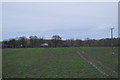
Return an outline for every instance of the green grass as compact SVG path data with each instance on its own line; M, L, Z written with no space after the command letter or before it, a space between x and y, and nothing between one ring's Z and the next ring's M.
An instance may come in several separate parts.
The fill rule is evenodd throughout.
M109 56L109 52L111 49L105 47L101 47L97 48L96 47L92 48L86 47L70 47L66 48L30 48L8 49L4 49L3 52L2 56L3 58L3 78L102 78L107 77L99 72L99 71L90 64L88 63L75 52L80 51L84 51L96 60L98 60L106 64L110 67L115 70L117 70L117 62L118 60L113 57L117 57L115 56L111 56L110 54ZM114 60L116 61L111 61ZM105 57L106 55L106 59ZM112 65L113 64L115 65Z
M100 61L104 64L108 66L117 72L118 72L118 49L116 46L113 50L115 54L116 55L112 55L112 48L108 47L86 47L88 48L84 47L79 49L81 50L88 54L94 59ZM119 48L120 48L120 47L119 46Z
M87 54L93 59L97 61L98 61L102 62L103 66L101 65L97 65L103 67L104 71L108 74L109 74L110 77L117 77L117 75L113 75L114 73L112 75L111 71L113 71L113 70L118 73L118 50L120 47L114 47L113 51L112 50L112 48L110 47L89 47L85 48L87 47L83 47L78 50L83 51ZM114 52L116 54L113 55L112 56L112 52Z

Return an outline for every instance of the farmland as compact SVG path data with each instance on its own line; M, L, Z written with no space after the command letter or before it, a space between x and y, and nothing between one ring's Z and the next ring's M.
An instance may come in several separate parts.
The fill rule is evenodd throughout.
M2 63L3 69L3 78L105 78L107 77L112 78L116 78L117 76L118 70L117 72L118 66L118 49L116 46L114 49L114 56L112 53L112 49L109 47L66 47L64 48L25 48L7 49L3 49L2 57L3 59L3 65Z

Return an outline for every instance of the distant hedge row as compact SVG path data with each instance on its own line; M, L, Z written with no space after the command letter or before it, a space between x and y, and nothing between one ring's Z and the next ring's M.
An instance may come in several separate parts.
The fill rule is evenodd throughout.
M36 36L31 36L28 38L24 37L20 37L16 39L11 39L2 41L2 48L32 48L47 47L73 47L88 46L120 46L120 38L112 38L114 39L108 38L98 40L86 38L85 40L75 39L77 40L72 39L62 40L62 38L58 35L53 35L51 39L47 39L39 38ZM42 44L45 43L49 45L47 46L41 46L41 44Z

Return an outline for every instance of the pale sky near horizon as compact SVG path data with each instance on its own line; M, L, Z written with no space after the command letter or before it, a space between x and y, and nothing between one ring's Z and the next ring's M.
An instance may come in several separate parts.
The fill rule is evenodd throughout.
M64 39L68 39L72 38L76 39L83 39L87 37L93 39L110 38L110 28L112 27L116 28L114 30L114 37L117 37L118 35L118 3L116 2L80 2L72 3L74 2L68 3L70 2L64 3L59 3L55 2L47 3L37 2L39 3L32 2L30 3L26 2L16 3L13 2L9 3L2 3L2 18L2 35L3 40L6 39L14 38L18 37L23 36L29 37L31 35L35 35L39 37L42 37L46 39L50 39L53 35L59 35Z

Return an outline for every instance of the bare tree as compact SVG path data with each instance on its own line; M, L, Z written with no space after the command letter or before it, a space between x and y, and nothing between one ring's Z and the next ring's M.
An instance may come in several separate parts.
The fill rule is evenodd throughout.
M58 35L53 35L52 38L53 47L55 47L60 46L62 38Z

